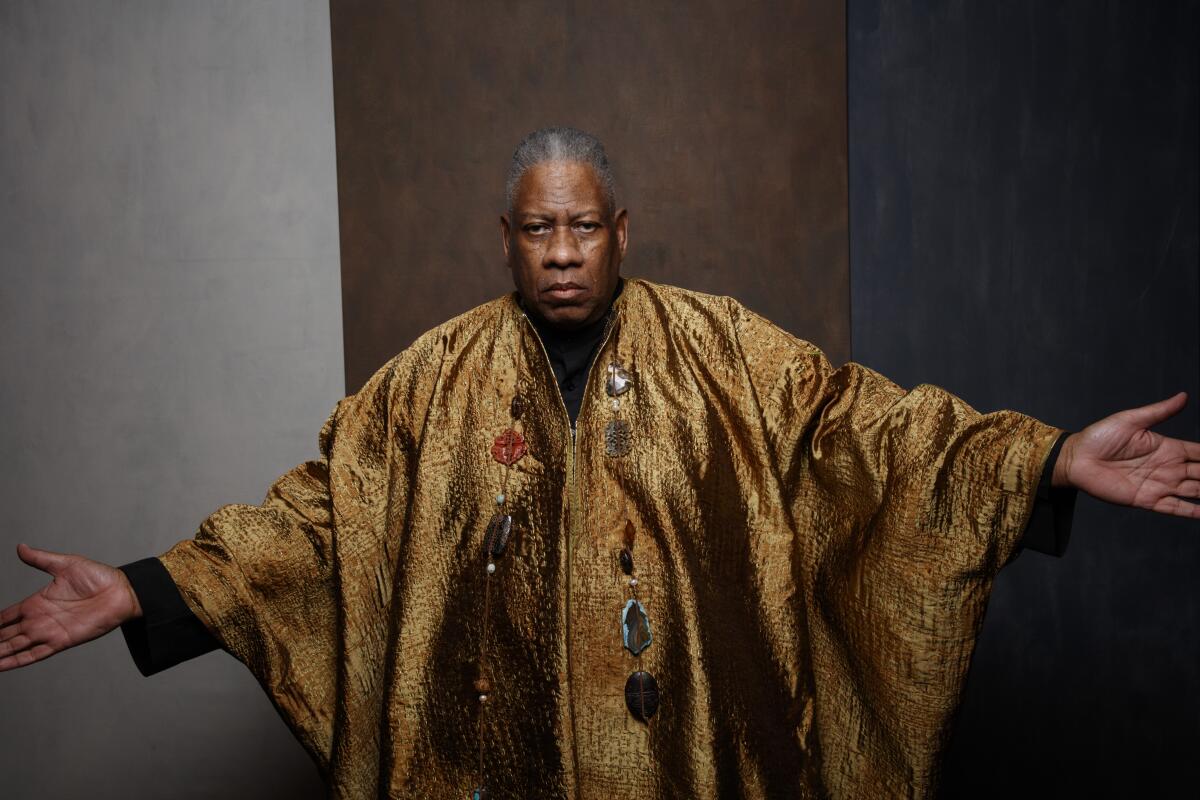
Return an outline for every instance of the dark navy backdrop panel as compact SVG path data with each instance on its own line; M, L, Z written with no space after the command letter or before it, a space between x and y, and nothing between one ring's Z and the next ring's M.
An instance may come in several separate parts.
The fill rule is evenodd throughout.
M1119 409L1188 390L1194 400L1163 432L1200 439L1200 290L1197 275L1197 2L1098 2L922 3L851 0L848 5L848 47L852 356L906 385L929 382L948 387L981 409L1015 408L1069 429ZM1003 573L996 587L947 765L946 797L1173 795L1200 782L1200 524L1104 506L1087 498L1080 501L1069 551L1062 560L1027 552Z

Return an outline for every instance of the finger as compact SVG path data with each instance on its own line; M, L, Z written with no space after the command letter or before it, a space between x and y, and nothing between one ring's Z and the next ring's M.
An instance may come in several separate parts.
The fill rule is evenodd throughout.
M0 642L0 658L13 655L28 648L36 643L31 637L23 633L21 633L4 642Z
M0 612L0 628L19 622L22 616L21 609L22 603L18 603L6 608Z
M44 659L56 652L52 646L41 644L11 656L0 658L0 672L28 665Z
M1183 446L1187 458L1192 461L1200 461L1200 442L1193 442L1184 440L1180 440Z
M0 628L0 643L4 642L23 632L24 625L19 624L19 621Z
M1178 413L1185 406L1187 398L1186 392L1180 392L1171 397L1142 407L1127 410L1123 413L1127 418L1144 428L1150 428L1168 419Z
M1164 497L1153 506L1153 510L1160 513L1188 518L1200 519L1200 504L1194 503L1175 497Z
M1180 482L1178 486L1170 493L1178 497L1185 498L1200 498L1200 480L1196 480L1189 479Z
M17 551L19 558L25 563L50 574L56 576L69 564L71 559L69 555L46 550L37 549L25 544L18 544Z

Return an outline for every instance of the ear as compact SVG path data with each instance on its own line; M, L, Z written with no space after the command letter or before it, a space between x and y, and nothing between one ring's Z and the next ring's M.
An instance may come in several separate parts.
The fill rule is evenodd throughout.
M621 259L624 259L627 247L628 223L628 217L627 210L623 208L618 210L614 217L614 227L618 242L619 251Z
M508 219L502 214L499 219L500 225L500 230L502 238L502 246L506 264L508 263L510 244L510 228Z

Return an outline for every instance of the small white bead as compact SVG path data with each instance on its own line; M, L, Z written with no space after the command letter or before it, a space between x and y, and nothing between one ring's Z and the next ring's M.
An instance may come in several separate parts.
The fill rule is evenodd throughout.
M488 698L488 694L480 694L479 697L479 702L484 703L486 702Z
M632 587L636 587L638 584L638 580L635 578L631 578L628 584Z
M496 570L496 566L495 563L488 563L487 568L487 574L494 574Z
M613 398L611 402L611 406L613 411L619 410L620 406L620 402L618 398Z
M506 499L506 495L504 493L500 493L496 495L495 501L497 505L503 505Z

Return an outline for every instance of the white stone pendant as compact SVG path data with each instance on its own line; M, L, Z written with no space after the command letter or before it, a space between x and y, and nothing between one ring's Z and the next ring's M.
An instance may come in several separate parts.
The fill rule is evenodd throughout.
M608 365L608 371L606 383L606 392L611 397L617 397L623 394L631 388L633 384L633 380L629 373L618 364L614 362Z

